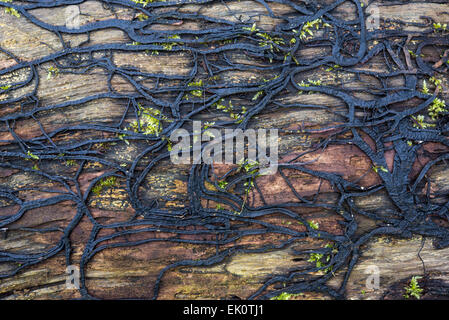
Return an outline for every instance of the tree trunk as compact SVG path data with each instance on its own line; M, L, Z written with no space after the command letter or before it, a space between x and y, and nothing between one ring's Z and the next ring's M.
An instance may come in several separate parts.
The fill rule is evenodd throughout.
M327 241L306 237L285 246L259 252L238 251L209 266L185 265L167 270L160 281L159 299L194 299L249 298L272 276L285 275L311 265L309 253L297 253L322 247ZM424 290L424 297L441 298L448 296L449 276L449 248L435 249L432 238L415 235L407 239L383 235L374 237L361 247L358 261L349 277L345 292L347 299L402 298L404 287L412 276L426 276L420 283ZM153 298L155 281L163 268L183 259L198 261L214 254L215 246L167 240L175 235L155 229L142 234L128 234L104 241L104 244L133 242L152 236L155 241L134 246L120 246L99 251L83 268L89 295L102 298ZM127 104L126 100L102 98L67 107L62 103L108 92L108 74L102 68L93 68L82 74L52 73L53 60L36 65L40 81L38 85L39 107L62 105L57 109L38 112L38 119L20 118L13 125L14 134L24 140L42 136L42 128L47 132L70 126L85 124L111 125L119 123ZM280 128L279 151L281 162L285 162L312 148L335 132L326 128L339 124L342 118L335 114L347 108L342 100L323 93L291 92L278 97L276 102L285 104L324 105L330 109L296 108L270 108L254 117L249 128ZM36 208L30 208L20 219L7 225L0 235L0 252L29 254L43 252L57 245L63 231L71 222L77 211L76 202L66 200ZM58 254L21 269L21 262L1 262L0 273L5 274L19 267L17 274L0 279L0 297L7 299L65 299L82 297L79 290L66 288L66 258L62 249ZM394 151L387 151L385 157L388 168L372 169L373 163L356 145L333 144L302 157L302 162L311 161L309 169L337 174L368 189L381 183L377 169L393 170ZM64 50L57 35L37 26L23 15L19 18L0 10L0 47L12 53L22 61L33 62ZM148 203L155 199L174 212L185 207L190 201L188 189L189 165L175 165L166 158L149 172L138 191L142 201ZM406 3L374 1L380 10L382 31L402 27L411 33L432 30L432 25L422 26L430 18L440 23L448 22L449 5L444 1L411 2ZM142 72L169 75L188 75L194 66L191 53L184 51L162 51L152 54L142 50L138 52L115 52L112 59L117 67L136 67ZM273 31L281 19L270 17L260 1L218 1L200 5L194 4L178 5L180 12L201 14L234 22L255 19L260 30ZM132 218L136 213L128 199L125 178L118 178L116 184L91 193L87 201L91 215L98 222L109 226ZM49 190L65 191L63 185L29 170L0 167L0 187L17 190L16 196L24 201L53 197ZM340 85L350 89L359 88L356 94L359 99L370 99L368 85L380 86L373 78L357 79L353 73L343 70L322 68L300 74L298 81L320 80L323 85ZM255 179L265 199L253 188L248 195L248 205L259 206L295 201L295 194L278 173ZM313 197L320 188L320 202L336 203L339 194L332 184L303 172L284 170L294 189L304 197ZM145 146L131 140L106 144L96 143L92 150L100 151L102 159L113 160L128 169ZM136 14L132 8L122 7L114 10L95 1L79 3L82 25L114 18L129 20ZM430 199L440 203L446 202L449 189L449 170L444 163L438 163L427 173L423 193L429 188ZM61 156L61 160L19 159L14 164L37 168L52 175L75 176L81 162ZM295 208L304 219L318 224L320 231L343 235L342 217L334 212L320 208ZM92 223L85 214L70 235L71 245L70 264L79 266L93 227ZM395 205L384 190L354 199L359 209L382 215L395 211ZM410 175L415 180L426 163L447 151L447 147L437 141L422 144ZM31 70L24 68L8 72L18 62L0 52L0 84L24 81ZM92 182L111 169L103 163L87 160L78 179L81 193L85 194ZM260 248L265 245L278 245L289 237L272 231L261 235L247 235L235 242L247 248ZM269 71L242 70L221 73L224 80L233 83L250 83L272 78L276 75ZM114 28L91 32L89 45L132 42L124 31ZM115 134L91 130L74 130L54 137L58 143L111 138ZM55 8L43 8L30 11L36 18L53 25L64 25L66 21L66 5ZM168 24L154 23L154 30L200 30L207 27L194 20L172 21ZM259 219L278 226L305 232L306 227L279 212ZM137 93L134 87L123 75L115 74L109 82L118 94ZM17 152L18 147L5 141L15 139L3 120L0 132L0 152ZM348 0L333 11L334 16L347 20L356 19L356 6ZM385 69L384 57L376 56L357 68L378 72ZM358 234L362 235L380 224L375 220L357 215ZM298 50L296 59L309 59L323 54L323 47L305 47ZM0 102L31 92L35 83L12 91L0 92ZM253 66L259 64L242 50L228 55L232 61ZM19 206L1 196L0 217L17 213ZM64 41L74 48L87 40L87 34L62 34ZM438 63L440 51L431 45L423 48L424 61ZM270 9L278 16L289 16L291 6L268 1ZM3 119L20 111L19 103L1 104L0 115ZM343 280L347 268L341 268L326 284L337 291ZM196 119L210 122L229 118L219 111L199 114ZM329 299L329 294L303 291L296 299ZM379 288L367 285L374 269L380 272ZM441 78L443 97L448 98L448 73ZM215 208L218 204L203 197L200 203L206 208ZM210 234L185 236L190 240L210 240ZM223 174L233 166L215 165L214 173ZM100 236L134 228L102 229ZM135 170L142 171L149 162L146 155ZM419 105L422 101L409 99L407 109ZM389 85L401 86L403 79L397 76ZM282 281L265 290L283 290ZM308 274L311 279L322 276L322 271ZM447 221L436 219L444 229L448 227ZM153 12L167 10L161 6ZM210 183L206 188L218 190ZM320 131L312 134L306 132L315 129ZM33 229L48 229L44 233ZM155 82L145 84L154 88ZM232 103L240 104L237 97ZM400 56L400 60L413 59ZM73 182L70 187L77 192Z

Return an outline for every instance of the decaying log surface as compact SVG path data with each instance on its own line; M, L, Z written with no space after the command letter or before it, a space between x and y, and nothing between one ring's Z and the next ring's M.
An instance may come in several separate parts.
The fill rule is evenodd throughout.
M431 290L434 284L449 286L449 248L437 250L432 246L432 238L423 242L421 237L399 239L383 236L369 242L363 249L359 261L351 275L346 290L348 299L402 298L402 287L412 276L423 275L423 263L426 271L425 297L443 298ZM322 244L304 240L295 243L288 248L265 253L237 254L220 264L209 267L185 267L172 270L165 274L161 284L159 299L213 299L239 297L246 298L263 284L269 275L279 274L308 264L308 255L300 257L294 253L295 248L310 248ZM191 244L159 243L155 242L133 247L122 247L101 251L89 263L86 269L87 286L93 295L103 298L148 298L153 296L153 284L161 269L181 257L199 259L213 249ZM6 299L64 299L81 297L77 290L66 289L65 257L61 254L24 270L10 278L0 280L0 297ZM22 227L33 228L66 226L74 214L74 204L68 201L57 205L31 210L0 238L0 250L33 252L51 247L59 238L58 232L42 234L13 230ZM54 34L38 28L22 17L17 18L0 10L0 46L10 51L23 60L34 60L62 49L60 41ZM39 70L40 75L39 92L42 103L56 104L82 96L98 94L107 90L106 74L101 70L93 70L83 75L63 74L47 79L46 74L50 64L43 64ZM378 176L371 169L372 164L364 154L353 145L330 146L325 154L316 153L309 155L315 169L338 173L349 180L363 176L362 185L368 187L378 183ZM182 207L186 201L188 166L174 165L165 160L145 178L147 188L140 190L144 198L164 197L167 206ZM63 108L41 116L42 126L48 130L85 121L108 124L120 121L124 106L116 101L103 99L74 108ZM254 128L278 127L289 130L308 129L338 122L338 118L326 111L280 109L259 115L250 125ZM149 72L169 74L189 73L192 59L187 54L172 53L153 55L123 53L114 55L117 66L130 65ZM375 1L383 18L395 19L404 22L424 22L425 15L443 23L449 21L449 5L444 1L431 3L418 1L404 5L397 3L391 4ZM129 219L134 213L127 200L123 184L93 197L90 203L92 214L99 221L110 223ZM230 12L238 13L243 18L260 14L259 26L267 30L276 26L276 20L266 16L264 7L255 1L236 1L223 5L217 4L205 7L201 14L233 20L237 17ZM58 185L29 173L0 169L0 184L16 188L38 186L42 189L57 189ZM319 141L320 137L285 133L279 138L281 159L290 159ZM262 177L258 183L266 195L265 202L272 203L294 199L293 193L278 175ZM116 15L122 19L131 18L131 12L125 9L112 13L98 2L90 1L80 4L82 23L103 20ZM292 93L278 99L283 102L314 103L330 106L336 111L343 107L340 101L325 95ZM437 165L429 173L431 196L449 191L449 169L443 165ZM363 83L348 74L329 72L323 69L317 74L304 74L304 78L319 79L325 84L340 81L346 86L363 88ZM89 235L91 226L88 218L84 218L71 235L74 250L72 256L74 264L82 258L83 244ZM302 214L317 222L323 230L339 232L338 217L321 210L300 209ZM101 150L106 156L129 165L139 151L132 145L118 144ZM377 212L387 212L393 206L383 192L359 200L359 207ZM121 43L130 41L121 30L94 31L90 36L91 43ZM314 194L320 182L306 175L290 176L297 191L305 195ZM16 125L16 133L24 139L42 134L35 121L21 120ZM63 26L65 17L62 6L58 12L41 9L33 12L40 20ZM100 163L90 163L80 178L81 188L85 189L92 180L104 173ZM245 82L274 77L270 74L241 72L225 74L230 81ZM372 265L379 267L380 274L380 289L367 290L365 286ZM443 147L428 143L417 161L415 175L432 153ZM116 92L133 92L133 87L118 75L110 81ZM268 235L242 239L248 243L276 243L280 236ZM86 40L86 35L64 35L64 39L74 46ZM342 5L336 9L341 16L354 17L354 6ZM331 201L336 201L331 186L323 183L321 196ZM21 70L16 73L5 75L0 83L26 77L26 70ZM379 71L384 68L383 62L374 59L363 68ZM328 299L325 295L306 292L296 299ZM45 192L21 192L21 196L28 199L45 197ZM288 7L281 4L270 3L273 12L287 14ZM160 28L201 28L192 21L182 25L160 26ZM375 222L358 216L362 231L371 228ZM16 63L0 53L0 70ZM74 173L75 168L63 163L56 165L59 172ZM270 221L283 225L292 223L284 217L273 215ZM255 63L243 55L234 54L233 60L250 64ZM338 272L330 283L337 288L342 279L343 272ZM309 48L300 52L304 57L317 55L320 51ZM425 48L424 53L428 59L438 60L431 48ZM7 215L14 211L15 207L0 207L0 215ZM188 5L181 8L185 12L196 12L198 5ZM12 139L10 132L0 131L0 140ZM212 121L216 116L210 113L203 121ZM9 113L12 109L0 109L0 116ZM22 94L32 88L24 88L12 94ZM256 205L261 201L255 193L252 201ZM442 85L449 88L449 78L445 77ZM2 272L10 267L0 265ZM404 26L414 31L416 26ZM367 94L360 92L360 98Z

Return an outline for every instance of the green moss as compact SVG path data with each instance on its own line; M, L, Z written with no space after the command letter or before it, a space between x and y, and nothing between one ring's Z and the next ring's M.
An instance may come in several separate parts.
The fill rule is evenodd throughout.
M302 82L298 83L297 82L298 86L305 87L310 87L311 85L316 86L321 86L322 84L321 80L315 80L307 79L307 82L301 81ZM298 94L302 94L303 92L304 91L300 90L299 89ZM313 92L314 91L309 91L309 94L312 94Z
M104 189L110 187L116 186L117 184L117 178L113 176L111 177L110 177L102 179L96 183L96 185L92 188L92 192L96 195L98 196L101 192Z
M76 161L71 159L67 160L66 159L65 165L68 166L72 166L76 165Z
M203 90L201 89L190 90L190 94L196 97L200 97L200 99L203 95ZM203 82L204 81L200 80L196 82L192 82L188 83L188 86L191 87L196 87L200 88L203 87Z
M275 46L277 45L278 46L285 45L285 41L282 38L274 36L269 35L268 33L259 32L255 34L260 38L259 41L259 46L262 47L268 47L271 52L277 52L280 50Z
M5 7L5 13L12 15L18 18L22 17L21 16L20 14L16 9L7 7L6 9Z
M138 119L133 121L130 125L130 129L137 133L142 133L146 135L154 135L158 136L163 129L160 120L167 120L165 116L162 115L160 110L154 108L148 107L143 107L138 103ZM119 134L119 138L126 141L124 138L126 134ZM140 125L140 131L138 130Z
M142 13L140 13L136 15L136 18L140 21L144 21L148 19L149 17L146 15Z
M223 103L223 99L219 99L221 100L213 105L214 106L219 110L223 110L224 112L228 113L231 118L235 120L236 123L241 123L248 109L244 106L241 107L241 111L239 112L235 110L234 111L234 106L233 106L231 101L228 102L229 106L224 105Z
M319 229L319 224L313 220L312 220L308 222L309 225L312 229L317 230Z
M337 252L338 254L338 249L334 248L334 244L329 243L325 245L325 249L326 248L332 249L331 253L326 255L325 254L317 253L311 253L308 262L312 262L315 263L316 268L322 268L326 266L330 261L332 256L331 254L336 254ZM328 266L330 267L324 269L323 272L327 273L332 271L332 266Z
M282 292L280 295L270 298L270 300L290 300L290 299L301 295L299 294L293 294L285 292Z
M144 8L145 7L150 3L159 2L166 2L166 0L130 0L137 4L142 4Z
M163 43L161 44L164 49L169 51L172 50L173 46L177 45L178 44L183 44L181 43L172 42L170 43ZM175 40L181 39L179 35L171 35L173 36L168 36L167 39L177 39Z
M48 70L47 77L47 79L51 79L53 76L57 76L59 73L59 69L56 67L51 66Z

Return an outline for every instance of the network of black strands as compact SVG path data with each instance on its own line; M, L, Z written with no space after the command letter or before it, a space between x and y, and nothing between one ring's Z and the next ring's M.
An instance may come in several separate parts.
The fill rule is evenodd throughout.
M167 271L187 267L213 266L242 253L264 253L290 247L299 241L314 239L323 246L293 253L309 261L302 267L271 276L246 299L270 299L282 293L319 292L343 300L349 276L360 257L362 248L370 239L383 235L406 239L416 235L433 239L436 249L449 246L449 231L441 221L448 222L448 193L432 194L429 172L449 159L449 127L444 95L444 80L448 66L449 33L444 23L425 18L419 23L405 23L380 20L377 28L368 18L370 5L356 0L318 1L254 0L254 5L265 7L264 15L233 12L229 0L118 0L100 1L104 8L114 13L124 10L132 11L132 17L124 18L117 14L102 20L85 19L81 11L81 26L53 25L39 19L33 14L36 9L55 10L71 5L80 6L84 1L74 0L42 1L2 1L1 10L56 35L63 47L44 57L26 61L2 47L0 51L15 63L0 70L0 77L17 73L27 74L19 80L0 84L0 129L5 139L0 141L0 168L52 182L57 188L0 185L1 210L0 228L42 234L60 232L60 240L50 248L37 252L1 250L0 263L14 266L0 274L1 279L12 277L57 255L65 254L66 265L73 265L73 245L69 237L84 217L92 226L80 260L80 292L83 298L96 298L89 290L86 269L92 258L103 250L144 245L151 242L200 245L212 248L212 253L199 259L185 258L162 267L152 286L152 298L157 299ZM328 112L339 121L316 128L303 128L295 134L322 137L308 149L286 162L278 163L278 173L297 199L278 203L266 201L259 162L242 162L217 178L213 164L190 164L184 206L169 207L163 197L143 198L140 188L161 162L170 160L171 134L181 128L190 130L193 120L207 114L217 115L203 130L244 129L251 127L257 117L274 110ZM367 187L340 174L312 169L313 163L301 160L335 146L349 144L360 150L371 162L379 182ZM100 94L73 97L54 105L40 99L41 82L68 75L85 75L94 70L106 73L107 90ZM56 112L77 108L106 98L123 106L121 119L114 123L94 123L88 119L55 128L42 125L42 120ZM106 223L92 215L92 199L118 184L122 186L133 215L125 221ZM125 53L146 55L151 62L168 55L187 57L191 62L187 73L152 73L130 65L118 66L113 57ZM64 227L21 228L13 226L27 213L38 208L54 206L64 202L74 203L72 220ZM310 93L329 96L341 101L345 108L336 109L319 104L286 103L282 96ZM363 84L364 88L343 86L343 80L325 84L319 80L304 80L303 75L320 70L333 74L344 73ZM388 212L369 211L357 205L357 199L383 193L393 205ZM330 232L301 213L322 210L336 216L342 232ZM292 171L316 179L320 183L314 195L302 195L291 181ZM131 148L139 151L128 164L105 154L98 145ZM98 30L118 30L128 37L126 42L93 43L90 36ZM442 147L413 176L412 171L426 143L435 143ZM271 76L262 80L237 82L225 76L233 72L265 73ZM37 123L40 132L30 139L15 132L25 120ZM267 234L276 235L282 240L275 243L248 244L240 239ZM95 162L103 172L83 187L79 178ZM233 14L210 17L204 9L217 3ZM111 83L117 75L135 89L130 92L117 91ZM337 196L334 201L323 200L321 188L326 182ZM341 18L337 10L343 5L354 6L354 18ZM375 222L370 230L361 232L357 218L362 216ZM432 62L422 53L429 48L439 53L441 62ZM385 72L365 68L373 59L381 59ZM85 34L87 39L74 47L65 37ZM304 48L321 49L322 54L308 57L297 53ZM277 215L296 221L292 224L277 224L268 218ZM337 272L343 275L339 289L327 285ZM57 163L76 168L69 175L54 169ZM288 14L278 14L271 7L281 4L289 9ZM40 191L47 196L27 200L24 194ZM272 29L263 24L261 17L276 21ZM248 198L257 196L261 199L257 205ZM421 31L403 31L410 25ZM393 163L388 163L386 154L393 154ZM369 99L361 98L360 92L370 95ZM201 28L188 28L194 22Z

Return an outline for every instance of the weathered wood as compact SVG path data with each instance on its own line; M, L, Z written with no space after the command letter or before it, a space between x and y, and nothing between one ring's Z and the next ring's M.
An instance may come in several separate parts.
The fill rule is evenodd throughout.
M263 284L269 275L280 274L309 264L307 256L299 257L292 250L318 247L321 243L315 240L301 240L286 249L260 254L237 254L220 264L211 267L179 268L169 272L163 278L160 299L215 299L235 296L246 298ZM153 296L153 283L162 268L182 257L200 259L215 249L201 245L164 243L163 247L158 242L133 247L124 247L102 251L93 258L86 270L87 286L92 294L104 298L148 298ZM380 237L366 245L348 283L347 294L349 299L401 298L400 289L411 276L423 274L423 267L418 255L422 244L420 236L404 240ZM63 255L58 255L10 278L0 280L0 297L7 299L47 299L76 298L80 296L76 290L65 289L65 260ZM8 230L6 238L0 240L0 249L32 252L51 247L59 240L59 232L41 234L15 230L20 227L62 227L67 225L74 213L73 203L65 202L55 206L30 210ZM27 62L63 49L56 36L31 24L23 18L16 18L0 10L0 45ZM51 63L40 65L39 97L44 104L53 104L107 91L106 72L95 69L84 75L63 74L47 79L46 75ZM338 173L351 181L363 176L361 184L366 187L378 184L379 178L371 169L372 164L366 156L354 146L332 146L322 154L318 152L309 155L307 160L316 159L311 168ZM119 121L125 106L108 98L78 106L38 114L43 127L48 130L89 121L93 123L115 123ZM166 161L160 164L147 176L141 192L143 198L164 197L168 206L182 207L187 200L188 166L176 166ZM337 123L342 120L330 112L304 109L272 110L256 117L249 126L253 128L279 127L287 130L314 129ZM191 58L186 54L162 53L156 56L139 53L124 53L113 56L117 66L131 65L145 71L172 74L188 73L192 67ZM124 182L119 179L119 185L92 197L90 204L92 215L99 221L110 223L129 219L134 213L128 202ZM429 16L440 22L449 21L447 3L428 3L416 2L405 5L391 5L375 1L383 17L409 22L423 22L422 16ZM220 4L204 7L202 14L236 21L236 13L241 13L243 19L259 15L259 26L267 30L272 29L278 21L266 16L266 9L260 4L253 1L234 1L225 7ZM449 249L435 250L428 239L421 251L428 278L427 296L432 298L431 283L449 283ZM63 188L55 183L29 173L0 169L0 185L17 187ZM280 136L280 157L286 161L320 141L321 135L309 136L297 132ZM258 183L263 189L267 203L283 202L295 199L293 193L278 174L259 178ZM276 99L285 103L317 103L332 107L333 112L344 106L338 99L321 94L298 94L294 92ZM98 146L107 158L118 159L128 166L140 151L135 145L118 144L109 146ZM348 88L363 88L364 84L348 74L327 72L324 68L317 73L304 74L304 79L321 79L324 84L343 81ZM321 210L297 210L304 216L317 222L323 230L341 233L337 215ZM74 249L72 256L74 263L79 262L92 224L85 217L71 235ZM442 164L432 169L429 175L432 197L449 190L449 169ZM83 23L110 18L115 15L96 1L89 1L80 5ZM387 213L394 206L383 193L359 199L357 204L362 208ZM320 181L305 174L291 173L290 178L296 190L304 195L314 195ZM91 43L127 42L126 34L118 30L92 32ZM28 139L42 134L36 121L27 119L16 122L15 133ZM105 172L100 163L90 163L79 179L83 192L93 179ZM272 78L273 74L234 72L223 75L228 81L243 82ZM365 290L366 272L370 265L376 265L381 273L380 290ZM51 24L65 24L62 6L59 13L42 9L33 12L39 18ZM420 169L441 146L428 143L424 147L427 153L419 156L412 175L416 175ZM270 235L241 239L242 243L275 243L281 239L278 235ZM134 88L122 78L116 76L111 84L117 92L133 92ZM69 175L74 175L77 166L69 166L62 162L52 164L54 170ZM21 70L0 78L1 83L25 78L30 70ZM336 195L329 184L323 183L321 196L329 202L335 201ZM344 5L336 9L338 13L348 19L354 16L354 6ZM19 196L25 199L45 198L47 193L21 191ZM379 71L384 69L382 61L374 59L361 68ZM83 132L79 137L61 134L57 138L58 142L96 135L92 132ZM270 216L270 222L287 226L293 222L281 215ZM175 30L182 28L200 28L198 24L191 21L178 26L153 26ZM287 14L289 9L283 5L270 2L270 6L277 14ZM321 49L301 49L299 55L306 57L322 54ZM374 227L373 221L358 217L362 232ZM0 70L16 63L0 53ZM327 299L324 295L307 292L297 298L312 299ZM85 36L63 36L75 46L85 40ZM18 110L17 104L0 109L0 115L11 114ZM235 53L231 58L236 61L252 64L258 63ZM124 9L114 13L124 20L133 16L130 10ZM15 206L1 206L0 215L6 215L17 210ZM343 278L343 272L338 272L330 283L336 288ZM197 5L183 6L183 12L195 12L199 9ZM0 140L12 139L11 133L1 130ZM426 48L425 55L438 61L431 49ZM31 90L31 86L10 94L19 95ZM11 265L0 265L0 273L11 269ZM261 199L254 193L253 205L261 204ZM449 76L443 78L443 87L449 87ZM202 120L212 120L216 115L211 114ZM393 155L386 158L391 168ZM405 26L406 30L417 30L415 26ZM298 231L304 226L292 225ZM0 93L0 101L8 98ZM395 79L395 84L400 84L401 79ZM213 208L214 203L203 203Z

